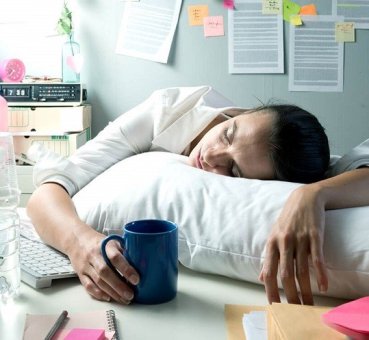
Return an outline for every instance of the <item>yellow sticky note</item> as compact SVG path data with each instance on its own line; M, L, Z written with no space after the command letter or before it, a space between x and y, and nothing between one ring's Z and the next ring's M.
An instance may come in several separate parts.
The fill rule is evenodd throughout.
M188 7L189 26L196 26L203 25L203 18L209 16L209 12L208 5L192 5Z
M297 4L290 0L283 0L283 19L286 21L290 22L290 18L292 14L293 15L299 14L300 10L301 7Z
M262 0L262 14L277 14L281 13L282 7L282 0Z
M335 38L336 42L355 42L355 26L354 22L337 22L335 25Z
M309 4L301 7L299 14L302 15L317 15L317 12L315 4Z
M224 34L224 29L223 16L208 16L210 17L206 17L203 19L204 27L204 35L205 37L218 36L223 36Z
M302 21L300 15L294 14L295 15L291 15L290 18L290 23L296 26L302 25Z

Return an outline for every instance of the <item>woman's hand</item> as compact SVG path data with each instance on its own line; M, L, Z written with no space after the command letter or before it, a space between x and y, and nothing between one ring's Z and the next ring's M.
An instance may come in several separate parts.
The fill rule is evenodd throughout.
M264 283L269 303L276 302L280 302L280 298L277 281L277 277L279 274L283 286L286 298L289 303L294 303L313 304L313 299L310 282L309 269L309 256L313 266L320 292L325 292L328 287L328 282L323 253L323 241L325 222L325 204L320 198L318 188L313 184L301 186L293 192L288 199L281 213L276 222L273 226L266 245L266 255L262 270L260 274L259 279ZM298 293L297 283L299 287L301 295L301 302Z
M132 266L130 266L122 254L122 250L118 242L114 241L109 241L106 247L107 253L114 267L121 273L123 277L118 277L105 262L100 251L101 243L105 236L89 228L86 234L79 237L78 242L79 244L69 248L70 252L68 254L72 264L82 284L90 295L99 300L111 301L111 299L124 304L129 304L134 296L131 286L139 283L139 276Z
M116 275L105 262L102 256L100 248L104 235L98 232L82 221L77 214L73 201L65 190L59 185L55 183L45 183L35 190L28 202L27 211L38 233L46 244L50 245L67 255L70 259L73 267L87 292L95 298L101 300L114 300L126 304L130 302L133 297L133 292L130 285L138 283L139 277L136 271L128 263L122 254L122 250L117 242L110 241L106 248L107 254L114 267L122 274L123 278Z

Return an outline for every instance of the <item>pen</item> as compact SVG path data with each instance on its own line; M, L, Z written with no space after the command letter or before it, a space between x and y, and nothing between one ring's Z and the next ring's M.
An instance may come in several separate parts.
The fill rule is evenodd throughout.
M44 340L51 340L52 338L60 327L61 325L64 321L68 315L68 313L67 311L63 311L58 318L55 323L50 330L46 336Z

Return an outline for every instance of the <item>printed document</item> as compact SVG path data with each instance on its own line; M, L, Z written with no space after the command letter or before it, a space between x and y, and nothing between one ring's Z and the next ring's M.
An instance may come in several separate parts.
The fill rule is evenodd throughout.
M236 10L232 10L228 11L229 50L229 73L284 73L283 23L282 14L262 14L262 2L253 0L240 0L235 2Z
M289 91L343 92L343 73L344 43L335 41L335 23L343 21L343 17L331 16L302 16L303 26L290 26L290 43L289 66Z
M126 2L120 29L117 40L116 53L145 59L163 63L167 63L174 34L177 26L182 0L142 0L138 2Z
M332 0L332 15L344 16L344 21L353 22L355 23L355 28L362 29L369 29L369 0Z

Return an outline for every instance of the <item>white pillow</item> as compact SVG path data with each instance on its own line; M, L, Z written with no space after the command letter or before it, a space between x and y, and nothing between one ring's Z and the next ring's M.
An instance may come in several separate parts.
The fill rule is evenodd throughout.
M90 225L104 233L120 232L123 225L131 220L150 218L168 219L177 223L179 227L179 261L185 266L198 271L217 274L257 283L264 254L264 246L271 228L288 196L300 184L275 181L265 181L233 178L209 173L186 165L186 157L164 152L150 152L129 158L118 163L99 176L73 197L79 216ZM326 212L326 226L324 248L326 262L329 272L329 289L327 295L344 298L355 298L360 296L369 295L369 206L331 211ZM312 288L314 293L318 294L316 282L312 277Z

